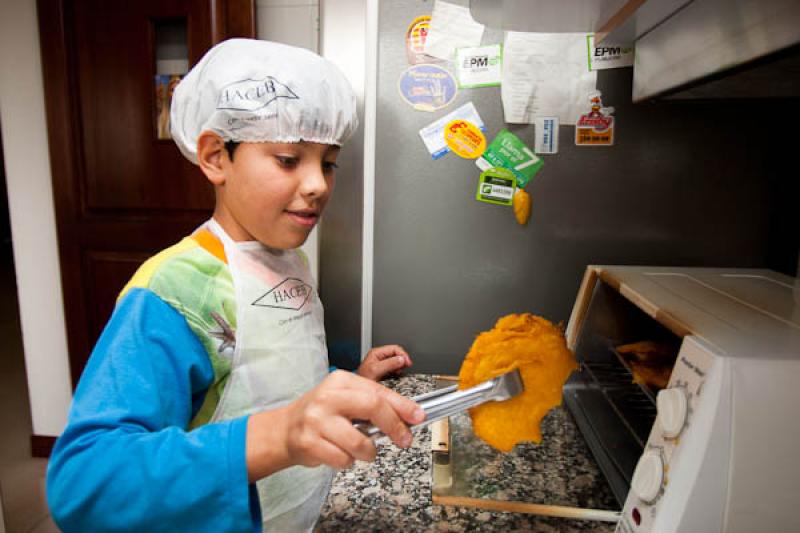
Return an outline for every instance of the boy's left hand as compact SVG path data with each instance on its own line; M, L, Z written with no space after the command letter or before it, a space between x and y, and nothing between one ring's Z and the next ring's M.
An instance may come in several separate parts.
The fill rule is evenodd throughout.
M369 351L357 370L357 374L363 377L377 381L388 374L398 372L412 365L411 359L407 352L399 345L387 345L385 346L376 347Z

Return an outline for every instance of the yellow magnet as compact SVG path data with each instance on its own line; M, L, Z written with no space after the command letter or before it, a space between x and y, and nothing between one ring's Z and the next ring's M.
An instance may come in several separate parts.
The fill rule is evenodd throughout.
M454 153L463 158L470 159L474 159L482 155L486 148L486 139L479 127L472 123L462 119L457 119L448 123L444 129L444 137L448 146Z

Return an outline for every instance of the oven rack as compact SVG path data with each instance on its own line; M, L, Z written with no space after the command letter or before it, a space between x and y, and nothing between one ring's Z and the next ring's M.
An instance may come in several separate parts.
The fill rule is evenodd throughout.
M634 374L632 369L629 364L623 356L614 348L608 348L616 357L620 363L626 371L631 381L634 379ZM647 397L655 404L656 402L656 397L652 389L648 385L639 382L635 382L636 384Z
M643 447L647 441L657 413L655 399L652 394L647 394L639 384L633 382L633 377L628 369L615 362L582 361L582 369L591 380L595 388L605 396L610 405L639 444Z

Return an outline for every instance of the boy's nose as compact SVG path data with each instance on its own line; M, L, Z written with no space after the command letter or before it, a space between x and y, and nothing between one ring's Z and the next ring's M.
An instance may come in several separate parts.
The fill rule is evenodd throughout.
M304 174L300 186L300 194L305 197L312 197L312 198L324 196L328 192L329 184L321 168L309 168Z

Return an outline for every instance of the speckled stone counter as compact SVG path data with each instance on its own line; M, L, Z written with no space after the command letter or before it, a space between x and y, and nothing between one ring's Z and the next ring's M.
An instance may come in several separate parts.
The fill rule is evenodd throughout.
M467 507L441 506L432 504L432 487L430 431L426 428L417 432L411 449L403 450L391 445L380 446L374 463L358 462L351 468L338 473L316 528L317 532L436 531L480 531L613 532L615 525L611 523L546 517L529 514L500 512ZM600 509L619 509L610 491L568 411L561 408L552 411L542 422L543 446L521 445L527 447L512 455L498 454L485 445L460 446L473 466L467 470L473 497L489 497L511 500ZM384 383L408 397L433 390L436 386L431 376L413 375ZM466 438L454 430L451 456L455 456L459 440ZM455 425L469 424L466 418Z

